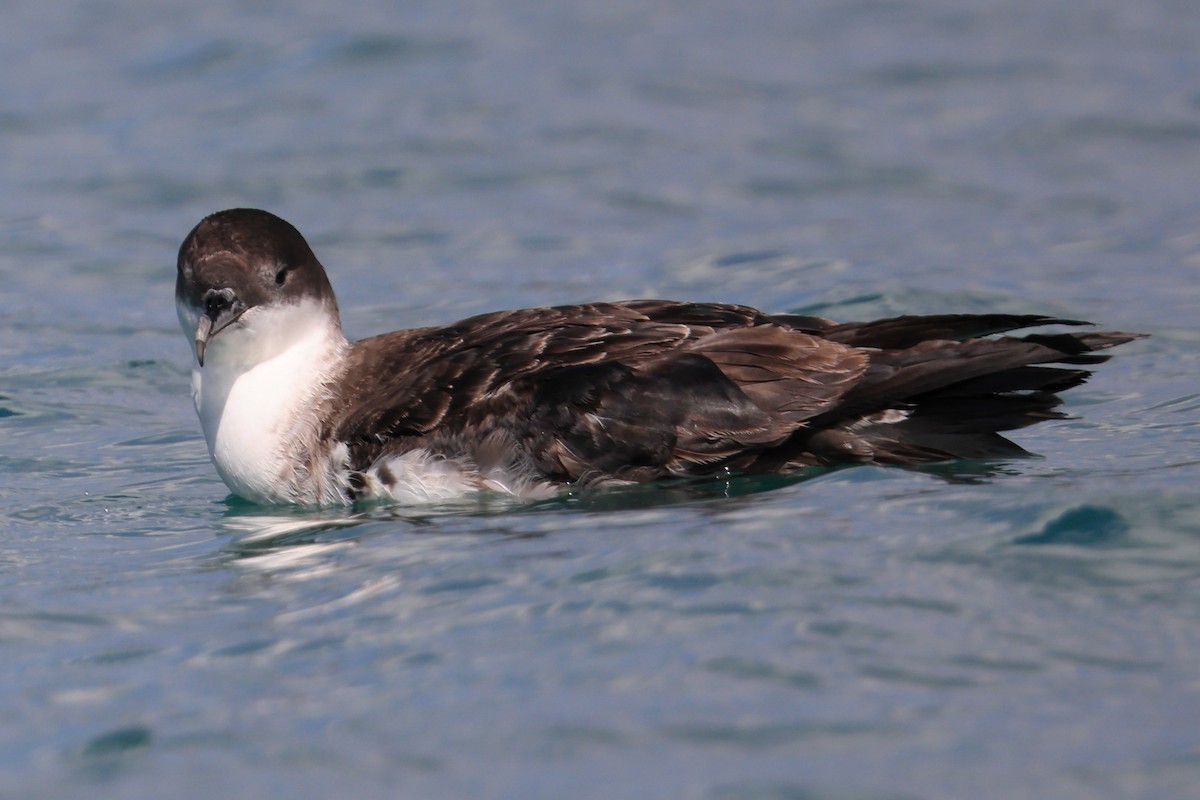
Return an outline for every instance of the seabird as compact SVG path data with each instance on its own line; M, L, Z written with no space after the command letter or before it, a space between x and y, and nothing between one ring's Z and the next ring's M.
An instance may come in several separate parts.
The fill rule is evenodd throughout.
M1077 367L1107 360L1096 352L1140 337L1122 332L1002 334L1031 326L1088 324L1038 315L993 314L908 316L842 325L820 317L766 313L743 305L646 300L500 311L441 326L397 331L350 343L343 335L335 296L324 269L297 228L262 209L230 209L204 218L183 240L177 262L176 302L181 327L194 346L193 397L216 470L234 494L257 503L317 506L372 501L411 502L448 499L482 489L535 499L572 487L648 482L661 478L787 471L810 466L853 464L910 465L951 460L1005 458L1026 453L999 433L1062 416L1057 393L1082 383L1090 373Z

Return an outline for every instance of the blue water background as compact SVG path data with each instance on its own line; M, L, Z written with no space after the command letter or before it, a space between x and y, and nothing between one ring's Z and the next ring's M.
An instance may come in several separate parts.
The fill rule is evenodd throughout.
M585 2L32 2L5 2L0 39L0 789L3 797L246 798L1183 798L1200 794L1200 373L1200 5L1190 0L889 0ZM357 515L257 509L229 500L207 457L188 395L188 347L173 318L174 255L180 239L204 213L240 204L270 208L301 227L330 271L351 336L448 320L494 308L639 296L726 300L847 319L953 310L1058 313L1155 336L1126 347L1066 404L1075 417L1021 432L1018 440L1041 458L940 475L860 467L811 478L579 496L530 508L487 502Z

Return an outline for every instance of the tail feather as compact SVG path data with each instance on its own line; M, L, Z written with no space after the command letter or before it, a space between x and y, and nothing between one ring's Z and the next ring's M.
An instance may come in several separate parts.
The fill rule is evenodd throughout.
M1057 325L1077 326L1091 324L1084 321L1036 315L987 314L981 315L959 314L903 316L867 322L833 323L819 332L823 337L840 343L858 347L872 347L882 349L906 349L931 340L963 341L1036 326Z
M1023 336L977 337L1031 326L1088 324L1080 321L1033 315L945 315L933 317L903 317L862 324L830 325L819 335L845 344L874 348L867 369L834 408L814 417L776 452L762 455L752 468L775 469L805 465L859 462L907 465L961 459L1002 458L1024 455L1026 451L1000 434L1048 420L1065 418L1058 394L1086 382L1091 371L1072 367L1097 364L1110 357L1098 352L1143 337L1125 332L1068 333L1036 333Z
M997 394L1005 394L1030 391L1061 392L1082 384L1090 377L1091 372L1087 370L1040 366L1026 366L1001 371L951 384L925 396L929 398L969 398Z

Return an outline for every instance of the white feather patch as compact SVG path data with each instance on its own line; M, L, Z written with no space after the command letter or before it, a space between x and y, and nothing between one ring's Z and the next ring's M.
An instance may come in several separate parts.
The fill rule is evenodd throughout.
M308 412L338 369L347 344L334 320L322 304L307 301L296 304L254 307L208 342L204 367L195 366L192 377L194 400L214 464L225 483L237 495L259 503L334 503L335 480L329 471L333 464L322 464L316 475L298 472L296 461L305 426L314 426L314 415ZM179 304L180 322L189 338L194 337L196 312L185 304Z

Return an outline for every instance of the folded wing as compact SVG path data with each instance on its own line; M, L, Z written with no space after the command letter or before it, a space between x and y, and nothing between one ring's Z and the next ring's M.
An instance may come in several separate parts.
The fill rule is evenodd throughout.
M334 414L326 437L349 444L355 469L364 469L379 458L416 448L480 464L507 460L544 481L576 483L649 480L670 475L704 475L726 468L763 472L842 462L911 463L1023 453L999 433L1059 415L1057 393L1084 381L1089 373L1077 367L1106 359L1096 352L1138 337L1121 333L994 335L1025 327L1085 323L1030 315L943 315L840 324L815 317L764 314L747 306L637 301L494 313L444 327L389 333L386 347L354 347L345 381L360 386L359 401Z

